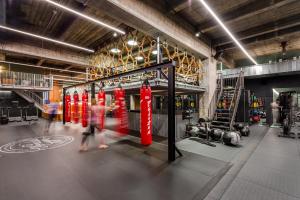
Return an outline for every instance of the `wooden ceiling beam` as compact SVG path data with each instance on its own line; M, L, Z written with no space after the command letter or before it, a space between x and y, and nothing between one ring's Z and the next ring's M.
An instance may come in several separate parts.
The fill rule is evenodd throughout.
M298 26L290 27L285 29L279 30L255 37L243 40L242 42L244 45L248 45L250 44L268 40L276 38L285 37L283 36L289 35L296 34L300 33L300 25L296 25ZM228 43L230 44L227 44L220 46L217 47L217 50L228 50L235 49L238 47L234 44L232 43Z
M19 55L23 55L29 57L41 59L43 59L55 61L62 63L70 64L76 66L82 66L86 67L90 66L89 63L88 56L84 56L84 55L61 50L54 50L46 49L34 46L31 46L23 44L10 42L6 42L4 43L0 42L0 52L7 53L9 53Z
M297 0L257 0L253 1L249 1L251 2L240 7L234 9L224 14L219 15L222 20L226 24L238 21L247 18L252 17L259 14L278 7L281 7L288 4L299 1ZM218 24L212 19L207 20L201 23L197 26L198 30L204 33L211 31L217 28Z
M295 15L280 19L274 22L271 22L267 23L251 28L248 29L235 34L239 40L243 41L243 40L263 35L277 31L289 28L300 25L300 13ZM217 47L217 46L221 46L227 44L233 43L233 41L227 37L221 37L219 38L218 38L213 41L213 45Z

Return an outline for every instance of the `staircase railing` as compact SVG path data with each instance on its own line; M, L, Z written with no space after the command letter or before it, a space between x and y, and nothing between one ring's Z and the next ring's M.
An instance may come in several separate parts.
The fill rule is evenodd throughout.
M224 79L223 78L222 73L219 73L218 76L217 81L217 85L211 100L210 103L208 111L208 115L210 120L213 120L217 107L217 105L220 100L221 96L223 92Z
M233 114L231 114L230 126L230 130L232 130L235 119L236 114L238 106L239 98L240 100L241 91L244 87L244 73L241 69L238 79L237 77L235 88L233 97L232 97L229 109L229 110L233 112L229 112Z
M28 90L16 90L15 92L24 98L28 101L34 103L36 107L37 107L41 110L43 111L43 98L40 97L40 96L33 92Z
M19 72L11 71L2 71L0 74L0 88L16 89L35 90L50 90L52 87L53 83L53 79L51 75L34 74L30 73Z

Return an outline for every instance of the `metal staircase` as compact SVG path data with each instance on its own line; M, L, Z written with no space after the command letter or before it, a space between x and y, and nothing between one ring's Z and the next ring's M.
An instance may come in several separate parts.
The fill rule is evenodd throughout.
M43 99L38 95L34 92L29 90L14 90L15 94L16 93L23 98L29 102L34 103L35 106L43 112L44 112L43 103Z
M216 92L218 97L215 102L211 102L216 104L215 105L215 109L216 108L211 118L212 121L211 126L213 128L217 128L225 130L232 130L235 122L235 119L240 98L242 89L244 88L244 80L243 71L240 71L238 77L231 78L227 78L223 76L222 75L218 81L221 89L217 89Z

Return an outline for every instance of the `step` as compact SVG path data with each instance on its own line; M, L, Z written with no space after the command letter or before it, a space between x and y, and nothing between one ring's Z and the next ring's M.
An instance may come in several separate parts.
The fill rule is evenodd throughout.
M230 121L230 117L225 117L215 116L214 119L215 121L219 121L228 122Z
M213 123L211 124L216 125L214 124L218 125L223 124L224 125L228 125L231 123L222 121L215 120L211 122Z
M214 128L225 130L230 130L230 127L229 126L215 125L211 125L210 127L211 129Z
M228 109L218 109L217 108L216 113L227 113L227 114L231 111Z

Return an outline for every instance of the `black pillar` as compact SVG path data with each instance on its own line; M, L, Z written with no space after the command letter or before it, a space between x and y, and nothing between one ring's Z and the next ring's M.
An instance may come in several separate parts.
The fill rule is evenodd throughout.
M62 103L63 107L63 123L64 125L66 121L65 120L65 101L66 89L63 89L63 97L62 101L63 105Z
M175 149L176 151L175 142L176 131L175 122L175 67L169 67L168 70L168 160L171 162L175 160Z
M91 106L95 104L93 102L95 99L95 83L91 83ZM92 133L96 132L95 131L95 127L90 125L91 134Z

